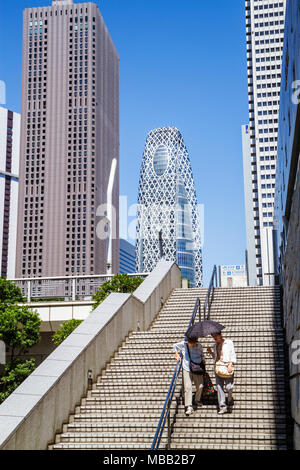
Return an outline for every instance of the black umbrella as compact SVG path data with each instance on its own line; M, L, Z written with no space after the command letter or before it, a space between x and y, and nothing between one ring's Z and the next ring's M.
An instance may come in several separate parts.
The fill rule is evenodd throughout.
M224 326L217 322L209 320L205 320L196 323L187 330L186 335L187 338L202 337L204 337L210 335L214 333L218 333L225 328Z

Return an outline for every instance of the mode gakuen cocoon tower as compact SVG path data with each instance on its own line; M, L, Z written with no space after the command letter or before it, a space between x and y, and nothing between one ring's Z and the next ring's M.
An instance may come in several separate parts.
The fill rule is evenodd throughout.
M200 222L193 176L189 156L181 134L176 127L164 127L153 130L148 134L143 155L140 177L138 199L137 224L136 265L137 272L151 272L161 258L176 261L181 270L182 277L188 279L191 287L202 287L202 252L200 232Z

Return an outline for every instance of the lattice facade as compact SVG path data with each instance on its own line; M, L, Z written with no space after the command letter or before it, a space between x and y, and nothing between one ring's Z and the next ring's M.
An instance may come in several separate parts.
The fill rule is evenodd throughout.
M189 279L191 287L202 287L202 253L200 231L200 222L193 176L188 153L181 134L176 127L165 127L153 130L149 133L146 142L141 168L138 199L137 222L136 266L137 272L149 272L153 270L161 257L167 260L175 260L180 267L183 277Z

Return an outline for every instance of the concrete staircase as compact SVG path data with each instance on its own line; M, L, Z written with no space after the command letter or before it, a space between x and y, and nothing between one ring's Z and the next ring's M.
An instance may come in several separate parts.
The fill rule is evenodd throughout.
M292 447L291 430L289 418L288 375L286 368L284 337L281 325L280 292L278 288L268 287L215 289L210 318L225 325L224 336L234 341L238 362L235 375L234 407L231 413L218 416L216 403L206 404L187 418L184 412L184 406L180 398L181 376L175 394L171 409L171 416L173 421L171 449L288 449ZM176 363L172 347L174 343L182 340L190 319L197 296L199 296L203 305L207 289L175 289L148 331L133 332L124 342L81 403L63 426L62 432L55 437L55 443L48 449L150 449ZM207 369L214 383L213 361L207 356ZM202 342L205 354L207 345L213 346L212 338L203 338ZM167 441L167 430L165 429L159 449L164 449Z

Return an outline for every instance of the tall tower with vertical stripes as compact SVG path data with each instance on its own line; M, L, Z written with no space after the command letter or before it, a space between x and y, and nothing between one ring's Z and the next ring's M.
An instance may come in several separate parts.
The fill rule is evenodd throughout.
M278 118L281 78L282 56L286 1L260 0L245 0L247 53L248 88L249 108L249 124L242 126L246 223L247 239L247 260L249 285L273 285L275 281L276 269L274 251L275 246L274 215L274 203L276 168L277 148Z
M18 197L19 173L20 132L20 114L11 111L3 107L0 107L0 249L1 271L1 277L11 278L15 276L16 246L17 213Z

